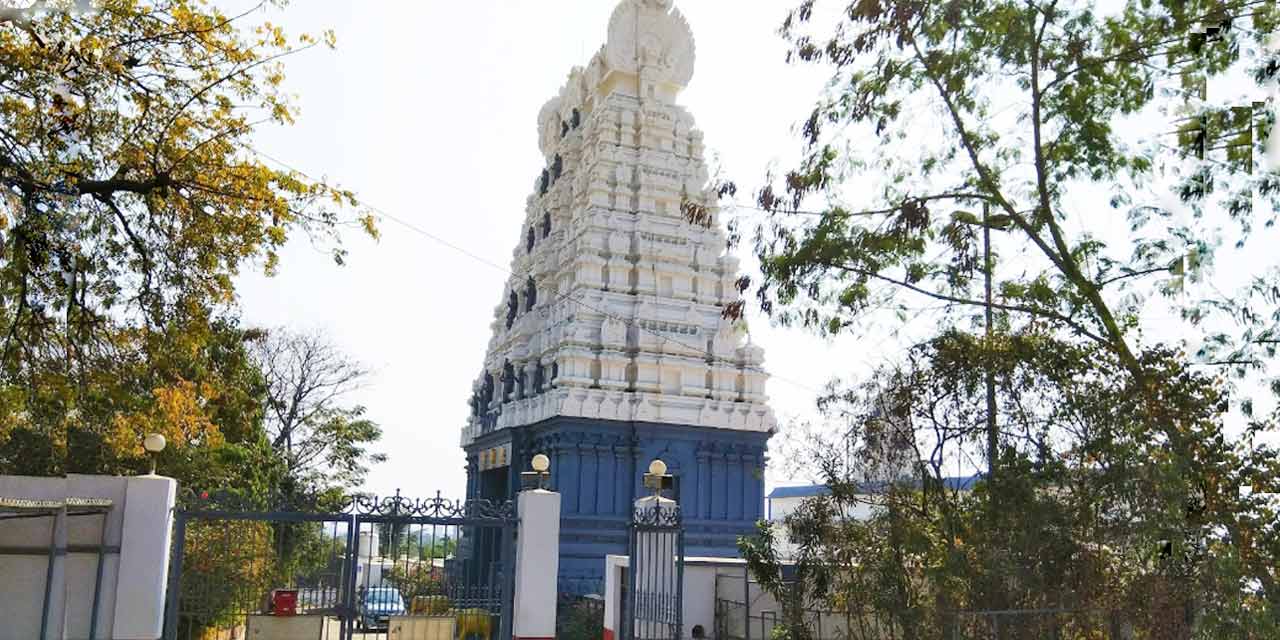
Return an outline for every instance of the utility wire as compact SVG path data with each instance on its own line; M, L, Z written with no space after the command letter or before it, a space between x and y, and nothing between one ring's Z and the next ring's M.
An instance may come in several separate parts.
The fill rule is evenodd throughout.
M508 276L516 276L512 271L460 246L403 219L388 213L384 210L362 199L356 199L357 204L365 207L383 217L396 223L409 230L419 234L503 273ZM627 324L635 324L637 330L647 333L667 342L677 345L694 352L704 353L706 346L694 346L658 332L645 328L641 324L593 306L573 296L580 290L576 288L560 294L547 305L551 306L564 300L569 300L591 311ZM252 149L261 157L285 169L315 182L323 182L257 149ZM804 390L820 395L825 393L805 384L771 373L770 378L777 379ZM739 366L738 362L712 354L706 354L709 361Z

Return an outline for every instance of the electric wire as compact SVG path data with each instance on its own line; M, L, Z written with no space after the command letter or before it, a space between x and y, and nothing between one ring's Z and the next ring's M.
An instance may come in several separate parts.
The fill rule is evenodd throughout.
M739 367L741 363L706 352L706 346L694 346L643 326L639 323L598 308L575 296L583 287L575 287L558 295L539 310L543 313L547 313L550 307L563 301L568 300L592 312L636 327L638 331L646 333L666 342L703 355L709 364L721 363ZM517 277L514 272L462 247L401 218L393 215L361 198L354 198L356 203L386 219L496 270L509 277ZM259 150L253 149L258 155L284 169L316 182L322 182L302 171ZM771 373L768 377L785 382L802 390L821 395L825 393L804 383Z

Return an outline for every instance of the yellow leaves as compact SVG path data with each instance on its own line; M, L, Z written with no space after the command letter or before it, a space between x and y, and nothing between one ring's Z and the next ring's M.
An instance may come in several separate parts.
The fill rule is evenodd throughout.
M216 447L224 443L223 436L206 411L205 404L216 397L216 390L209 384L198 385L183 380L171 385L153 390L150 408L136 413L118 415L113 422L111 431L106 438L107 445L120 454L138 456L143 455L142 441L148 433L157 433L164 435L170 446L181 448L192 446Z
M359 220L361 227L365 233L375 240L380 240L380 232L377 226L377 219L372 213L365 213Z
M282 28L269 22L265 22L256 29L255 33L260 36L258 43L263 46L270 46L281 49L286 49L288 46L288 39Z
M121 302L145 299L157 326L182 322L193 310L234 305L235 277L247 263L262 260L274 271L280 258L273 252L302 227L315 238L332 239L356 225L376 238L374 219L358 210L354 195L297 173L274 170L254 160L253 144L264 113L275 123L291 124L296 116L295 100L284 89L287 71L277 55L306 46L335 45L333 31L286 38L283 27L268 23L254 30L255 17L233 20L202 0L108 0L108 8L64 24L51 19L39 31L50 41L73 46L38 46L25 31L0 28L0 71L11 90L0 94L0 124L24 153L14 156L13 174L34 176L35 201L56 199L76 226L42 231L49 255L79 257L88 246L100 249L83 280L95 288L82 297L91 307L85 315L115 319ZM117 444L136 451L141 435L165 425L195 434L209 430L189 402L206 395L202 389L167 386L172 378L156 376L129 390L119 417L101 416L91 424L95 432L111 431ZM33 290L51 293L50 311L67 308L70 297L62 269L20 274L31 279ZM67 337L71 361L117 338L106 328L93 328L94 335ZM0 190L0 231L25 216L23 201L4 202L8 189ZM51 352L67 347L40 331L23 329L19 342L49 341ZM0 279L16 283L20 266L0 260ZM45 401L47 386L28 385L31 407ZM55 377L71 362L25 363L21 366L48 366ZM117 383L104 378L91 385L96 393ZM137 319L119 317L119 325L129 325ZM83 198L64 192L84 188Z

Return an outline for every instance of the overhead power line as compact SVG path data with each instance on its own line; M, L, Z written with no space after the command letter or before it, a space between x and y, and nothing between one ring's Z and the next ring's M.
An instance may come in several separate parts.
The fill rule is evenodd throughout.
M507 276L516 276L510 269L497 264L455 243L445 239L399 217L393 215L365 200L356 198L356 203L375 213L431 240L498 271ZM578 291L574 289L560 294L553 300L551 304L569 300L593 312L627 324L634 324L639 331L649 334L662 340L695 352L704 352L706 346L694 346L661 333L646 328L639 323L633 323L628 319L598 308L573 295ZM256 149L253 149L258 155L282 168L316 182L322 181L282 161ZM810 386L775 374L770 374L771 378L779 380L806 391L821 395L825 393ZM711 354L707 354L708 361L739 366L737 362Z

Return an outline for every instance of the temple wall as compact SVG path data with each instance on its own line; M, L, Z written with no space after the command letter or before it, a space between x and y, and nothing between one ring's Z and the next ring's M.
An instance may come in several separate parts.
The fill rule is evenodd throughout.
M736 556L736 537L754 532L756 522L764 518L764 470L767 433L740 432L656 423L636 423L568 418L558 418L500 435L513 435L513 459L521 460L543 452L551 458L550 487L562 494L561 574L567 577L599 576L605 554L626 554L628 524L634 499L645 494L640 477L650 461L661 458L676 479L675 496L685 511L687 555L694 556ZM473 458L494 444L485 440L468 453Z

